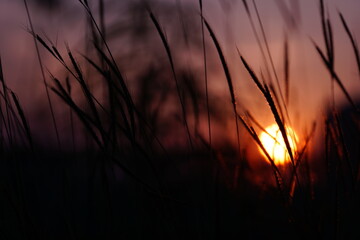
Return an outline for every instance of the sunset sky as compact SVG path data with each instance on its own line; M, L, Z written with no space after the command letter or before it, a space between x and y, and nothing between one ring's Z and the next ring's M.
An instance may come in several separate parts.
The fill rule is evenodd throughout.
M87 0L89 5L82 0L0 0L0 227L0 238L13 239L290 239L360 239L358 227L360 212L360 53L358 48L360 36L360 0ZM202 1L203 18L199 6Z
M283 83L283 56L284 36L287 35L289 41L290 61L290 98L289 111L295 128L299 133L310 126L314 120L319 121L326 112L330 99L330 77L311 41L312 39L324 50L324 44L321 28L318 2L310 0L294 1L293 9L289 6L288 13L279 10L279 3L292 1L271 1L260 0L256 1L276 70L281 83ZM204 2L204 15L216 33L226 57L234 83L239 112L247 109L265 126L273 124L273 118L264 100L242 65L236 49L244 56L257 74L265 73L265 65L242 2L238 0L209 0ZM0 0L0 50L5 76L9 85L18 95L29 115L44 111L41 103L44 95L44 89L39 79L40 73L35 50L30 34L25 31L28 23L22 1ZM122 2L107 0L105 5L106 17L111 47L119 58L124 71L128 78L129 85L136 89L135 79L140 67L132 64L138 56L145 56L149 63L154 50L165 57L164 50L149 17L145 13L139 21L143 21L151 33L146 41L129 41L127 34L133 34L130 30L136 23L128 10L135 6L141 6L141 1L128 1ZM71 49L79 53L84 53L86 46L85 36L86 14L78 2L74 0L58 1L34 1L28 1L36 32L44 38L48 37L60 50L65 51L65 42L69 43ZM197 74L201 74L203 65L201 52L195 43L188 49L184 44L181 27L185 28L190 40L198 41L201 36L198 1L192 0L163 1L149 2L168 36L170 46L178 59L178 66L185 66L190 63ZM337 10L343 14L356 39L360 38L359 17L360 2L355 0L330 0L325 2L333 27L335 46L335 62L336 70L353 98L357 100L360 87L360 81L352 48L340 21ZM213 44L206 32L206 37L209 61L208 60L210 98L215 96L226 103L230 103L227 86L222 69ZM61 75L62 69L51 56L41 49L41 53L46 67L50 72ZM248 1L258 35L262 38L252 1ZM345 102L342 93L336 85L335 92L337 104ZM43 124L38 125L39 120L32 120L34 129L43 128ZM288 15L294 16L295 25L290 25ZM180 13L184 20L184 25L179 24ZM169 15L170 10L175 14Z

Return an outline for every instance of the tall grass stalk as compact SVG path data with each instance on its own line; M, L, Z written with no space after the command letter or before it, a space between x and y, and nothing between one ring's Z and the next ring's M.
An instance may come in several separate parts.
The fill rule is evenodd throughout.
M259 24L261 31L262 36L265 44L267 54L270 61L272 71L275 77L276 83L279 93L282 104L283 108L284 107L288 122L290 119L287 108L286 102L284 98L282 89L281 87L279 78L275 68L274 62L271 54L267 38L259 12L257 7L256 0L252 0L253 4L256 14Z
M234 91L233 83L229 69L224 55L220 45L218 41L214 32L207 21L204 18L204 22L207 29L208 30L211 37L215 46L222 65L224 73L226 78L231 100L236 128L237 143L238 149L237 148L239 160L240 158L241 160L241 153L240 138L238 120L237 114L238 116L236 104L236 99Z
M358 109L352 98L346 89L342 81L337 74L333 68L330 61L325 56L323 52L315 42L313 42L314 46L315 46L316 50L321 58L321 59L328 70L332 76L332 77L336 82L345 96L347 100L351 105L354 109L354 110L358 111Z
M181 92L178 80L175 69L175 67L170 47L167 40L165 35L159 23L154 15L149 8L149 11L150 17L155 26L158 33L164 46L170 63L173 76L175 83L179 101L180 103L182 114L184 124L188 138L189 144L192 151L193 147L192 139L187 119L184 101Z
M2 62L0 57L0 79L2 87L3 93L3 98L6 111L6 120L1 108L1 113L3 122L10 146L12 146L13 137L11 123L10 119L9 108L8 91L3 73L2 66Z
M289 105L290 91L290 65L288 39L287 35L285 35L284 48L284 74L285 92L285 105Z
M45 87L46 95L50 110L53 124L54 130L56 134L56 137L59 149L61 149L61 144L57 125L54 111L53 106L48 88L43 65L41 56L40 55L38 44L35 36L36 34L33 25L30 13L27 2L27 0L24 0L24 4L26 11L26 12L30 26L31 31L33 35L34 43L40 68L44 86Z
M265 83L262 85L255 74L246 61L241 55L238 51L241 60L246 69L249 73L252 79L255 83L264 96L269 106L282 135L290 158L293 165L294 166L295 166L293 153L292 154L292 149L289 142L288 137L286 133L285 124L284 124L276 107L273 99L271 95L270 91L268 87Z
M248 124L242 116L238 115L237 116L245 128L256 143L261 149L264 153L266 157L269 161L271 164L277 187L281 195L284 202L285 205L288 201L285 195L285 193L283 183L283 178L281 173L274 161L269 154L265 148L254 128Z
M104 35L101 30L96 21L86 0L85 1L79 0L80 4L81 3L91 19L107 51L110 57L110 59L107 58L105 53L103 53L95 43L95 46L102 55L102 56L109 66L109 67L113 69L115 74L117 75L119 82L124 94L124 99L127 107L127 111L129 115L131 125L132 135L135 136L136 128L135 130L135 125L134 104L131 95L128 90L127 85L124 79L112 53L108 45Z
M338 13L340 18L345 31L346 31L348 37L351 43L355 57L357 65L359 76L360 78L360 54L359 49L357 43L354 38L353 34L352 34L344 17L339 11Z
M257 32L253 18L249 6L247 2L247 0L242 0L245 10L251 26L252 31L255 37L257 45L259 48L262 58L263 61L265 65L266 74L269 80L273 79L272 78L270 72L270 67L269 69L267 58L264 51L263 45L260 40L259 34Z
M210 149L210 158L212 158L211 147L212 149L212 145L211 126L211 122L210 111L209 100L208 81L207 61L207 54L205 41L204 26L203 6L203 1L201 0L199 0L200 11L201 23L202 46L203 54L204 70L205 90L206 103L207 117L208 133L208 137Z

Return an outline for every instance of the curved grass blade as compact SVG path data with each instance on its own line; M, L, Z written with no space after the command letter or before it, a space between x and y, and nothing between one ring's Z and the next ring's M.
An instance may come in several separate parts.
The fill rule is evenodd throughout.
M358 46L349 28L345 19L341 13L339 11L338 13L339 15L343 26L350 40L356 60L358 69L359 77L360 75L360 55Z
M313 43L324 64L325 65L332 76L333 78L339 86L345 96L354 109L354 110L359 111L357 107L352 99L350 95L343 84L341 80L331 65L330 61L327 60L323 52L322 51L314 41Z
M290 158L293 165L294 166L295 166L293 153L286 133L285 125L281 118L279 113L276 107L270 91L266 84L262 85L258 79L256 75L243 57L239 54L242 62L248 72L259 89L263 94L270 107L272 113L279 128L283 138Z
M193 146L190 131L187 120L186 114L184 101L182 98L180 88L176 74L172 54L168 42L162 29L159 23L154 15L151 11L152 10L148 10L149 12L150 17L156 28L157 32L158 32L166 51L171 67L178 95L179 100L180 102L182 113L184 123L187 133L191 149L193 149Z
M31 148L33 149L33 142L31 133L29 125L24 113L24 112L19 102L18 98L12 90L11 93L11 94L17 110L21 120L23 126L27 137Z
M210 151L210 157L212 157L211 150L212 143L211 128L211 121L209 105L209 100L208 81L207 62L207 55L205 41L204 27L203 8L203 4L202 0L199 0L200 11L201 19L201 27L202 41L204 68L205 89L206 104L207 112L208 128L208 132Z
M228 85L234 115L235 119L237 138L239 155L241 153L240 144L239 128L237 119L239 118L237 116L236 101L233 84L229 69L223 53L219 43L214 32L205 18L204 21L206 27L209 32L217 51L225 74Z
M253 127L249 126L246 122L242 116L238 115L237 116L248 132L254 140L264 153L266 157L269 161L272 167L273 171L277 186L283 198L284 197L285 199L285 196L283 186L283 179L281 174L278 168L269 154L262 143Z
M43 65L38 46L36 36L35 38L35 33L31 18L29 9L27 4L27 0L23 0L24 3L28 19L30 26L31 31L34 35L34 42L38 59L43 80L43 83L45 88L47 99L49 106L51 114L53 124L59 148L61 148L61 146L59 134L57 125L54 111L52 102L51 100L49 91L47 87L47 83L46 79Z

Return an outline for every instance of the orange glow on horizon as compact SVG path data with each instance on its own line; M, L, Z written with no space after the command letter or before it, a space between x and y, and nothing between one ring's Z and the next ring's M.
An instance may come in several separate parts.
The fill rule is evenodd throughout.
M282 165L290 162L290 158L282 135L277 124L273 124L265 129L260 135L260 140L267 152L273 160L276 165ZM292 152L294 154L296 150L296 145L298 138L294 130L290 127L286 127L287 135ZM265 156L264 152L259 148L262 154Z

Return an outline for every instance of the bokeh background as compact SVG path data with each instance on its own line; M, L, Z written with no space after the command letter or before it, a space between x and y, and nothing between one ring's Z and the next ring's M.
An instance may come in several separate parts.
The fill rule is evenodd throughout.
M276 71L280 80L283 80L283 69L284 41L286 36L289 42L290 66L290 95L289 112L293 121L293 126L299 134L324 115L331 99L331 78L314 48L311 39L324 48L319 10L319 3L315 1L257 1L258 10L261 17ZM265 64L244 8L241 1L220 1L213 0L204 2L204 15L216 33L225 54L233 79L238 106L243 109L251 109L251 113L266 127L274 121L266 104L242 65L236 49L246 58L255 71L266 73ZM164 78L171 78L166 54L142 1L105 1L106 34L111 48L118 60L122 70L132 91L136 96L139 76L152 68L160 71ZM1 54L4 73L9 85L18 95L30 117L31 125L35 134L42 138L41 134L48 125L47 106L43 106L44 91L32 37L26 30L29 26L22 1L11 1L1 0ZM187 0L179 1L150 1L169 40L179 71L192 74L199 89L199 95L204 93L201 31L198 2ZM77 1L28 1L37 33L44 38L50 39L64 53L66 42L76 53L86 54L90 45L86 13ZM359 34L358 1L341 1L331 0L326 2L326 9L333 25L335 52L335 67L352 97L356 100L360 83L355 60L350 43L341 24L337 11L342 12L356 39ZM225 77L214 47L207 33L206 38L208 51L210 104L224 106L230 106ZM47 69L54 74L62 75L63 69L45 49L40 50ZM340 106L346 103L342 93L335 87L336 104ZM220 128L218 135L232 135L233 126ZM252 4L250 4L258 34L261 38L260 30ZM61 107L55 106L58 118L62 118ZM169 84L173 87L172 80L160 83L160 88ZM202 133L206 134L206 126L200 121ZM228 113L218 113L219 117L229 118ZM98 3L94 1L91 6L96 10ZM160 90L152 95L161 95ZM51 144L46 133L46 142ZM168 109L172 105L169 100ZM168 114L174 113L169 110Z
M130 174L97 148L79 119L70 120L68 106L50 90L60 140L57 144L37 55L23 1L0 0L0 56L6 85L16 93L27 118L37 150L31 153L19 143L18 149L10 149L3 154L0 188L4 193L0 199L4 218L0 219L1 235L28 239L114 239L120 236L126 239L158 238L163 239L230 239L240 237L248 239L261 239L266 237L302 239L306 238L337 239L359 236L357 229L359 206L358 175L351 179L345 162L343 142L355 170L358 165L359 124L342 92L335 83L333 96L331 77L315 48L313 42L325 49L318 0L255 0L281 88L284 92L284 43L287 38L289 54L289 101L287 105L291 125L299 137L299 147L303 147L314 123L317 127L304 156L304 162L299 169L299 184L289 205L283 204L271 168L244 127L240 125L240 152L238 148L236 129L228 86L218 54L207 29L205 33L209 103L212 141L209 141L201 22L199 4L196 0L118 0L89 1L95 20L102 25L103 33L124 78L135 105L149 124L157 139L144 147L151 157L150 163L127 141L120 138L119 148L112 152L137 178ZM233 79L237 110L241 116L249 111L259 124L265 127L274 123L274 118L267 103L242 64L238 52L246 59L258 76L267 83L275 80L268 55L263 57L242 0L208 0L203 2L203 14L218 38ZM67 45L72 52L97 99L106 102L106 86L98 72L87 63L83 55L97 60L89 18L83 6L76 0L27 0L35 32L47 43L55 46L63 56L67 56ZM335 54L335 69L352 98L358 104L360 85L360 77L353 49L340 20L338 12L342 13L355 39L360 39L360 2L356 0L326 0L325 12L332 25ZM173 74L165 49L149 13L150 8L165 34L174 59L175 72L180 87L194 149L190 148L182 120L182 116ZM53 86L52 75L64 82L69 73L49 52L40 45L40 53L48 86ZM247 0L261 47L266 50L253 2ZM73 87L72 97L81 105L86 105L81 90L74 79L70 78ZM285 181L294 176L288 166L281 166ZM327 128L326 122L331 125L341 124L343 132ZM340 117L336 120L331 111L333 101ZM153 142L161 141L161 148Z

